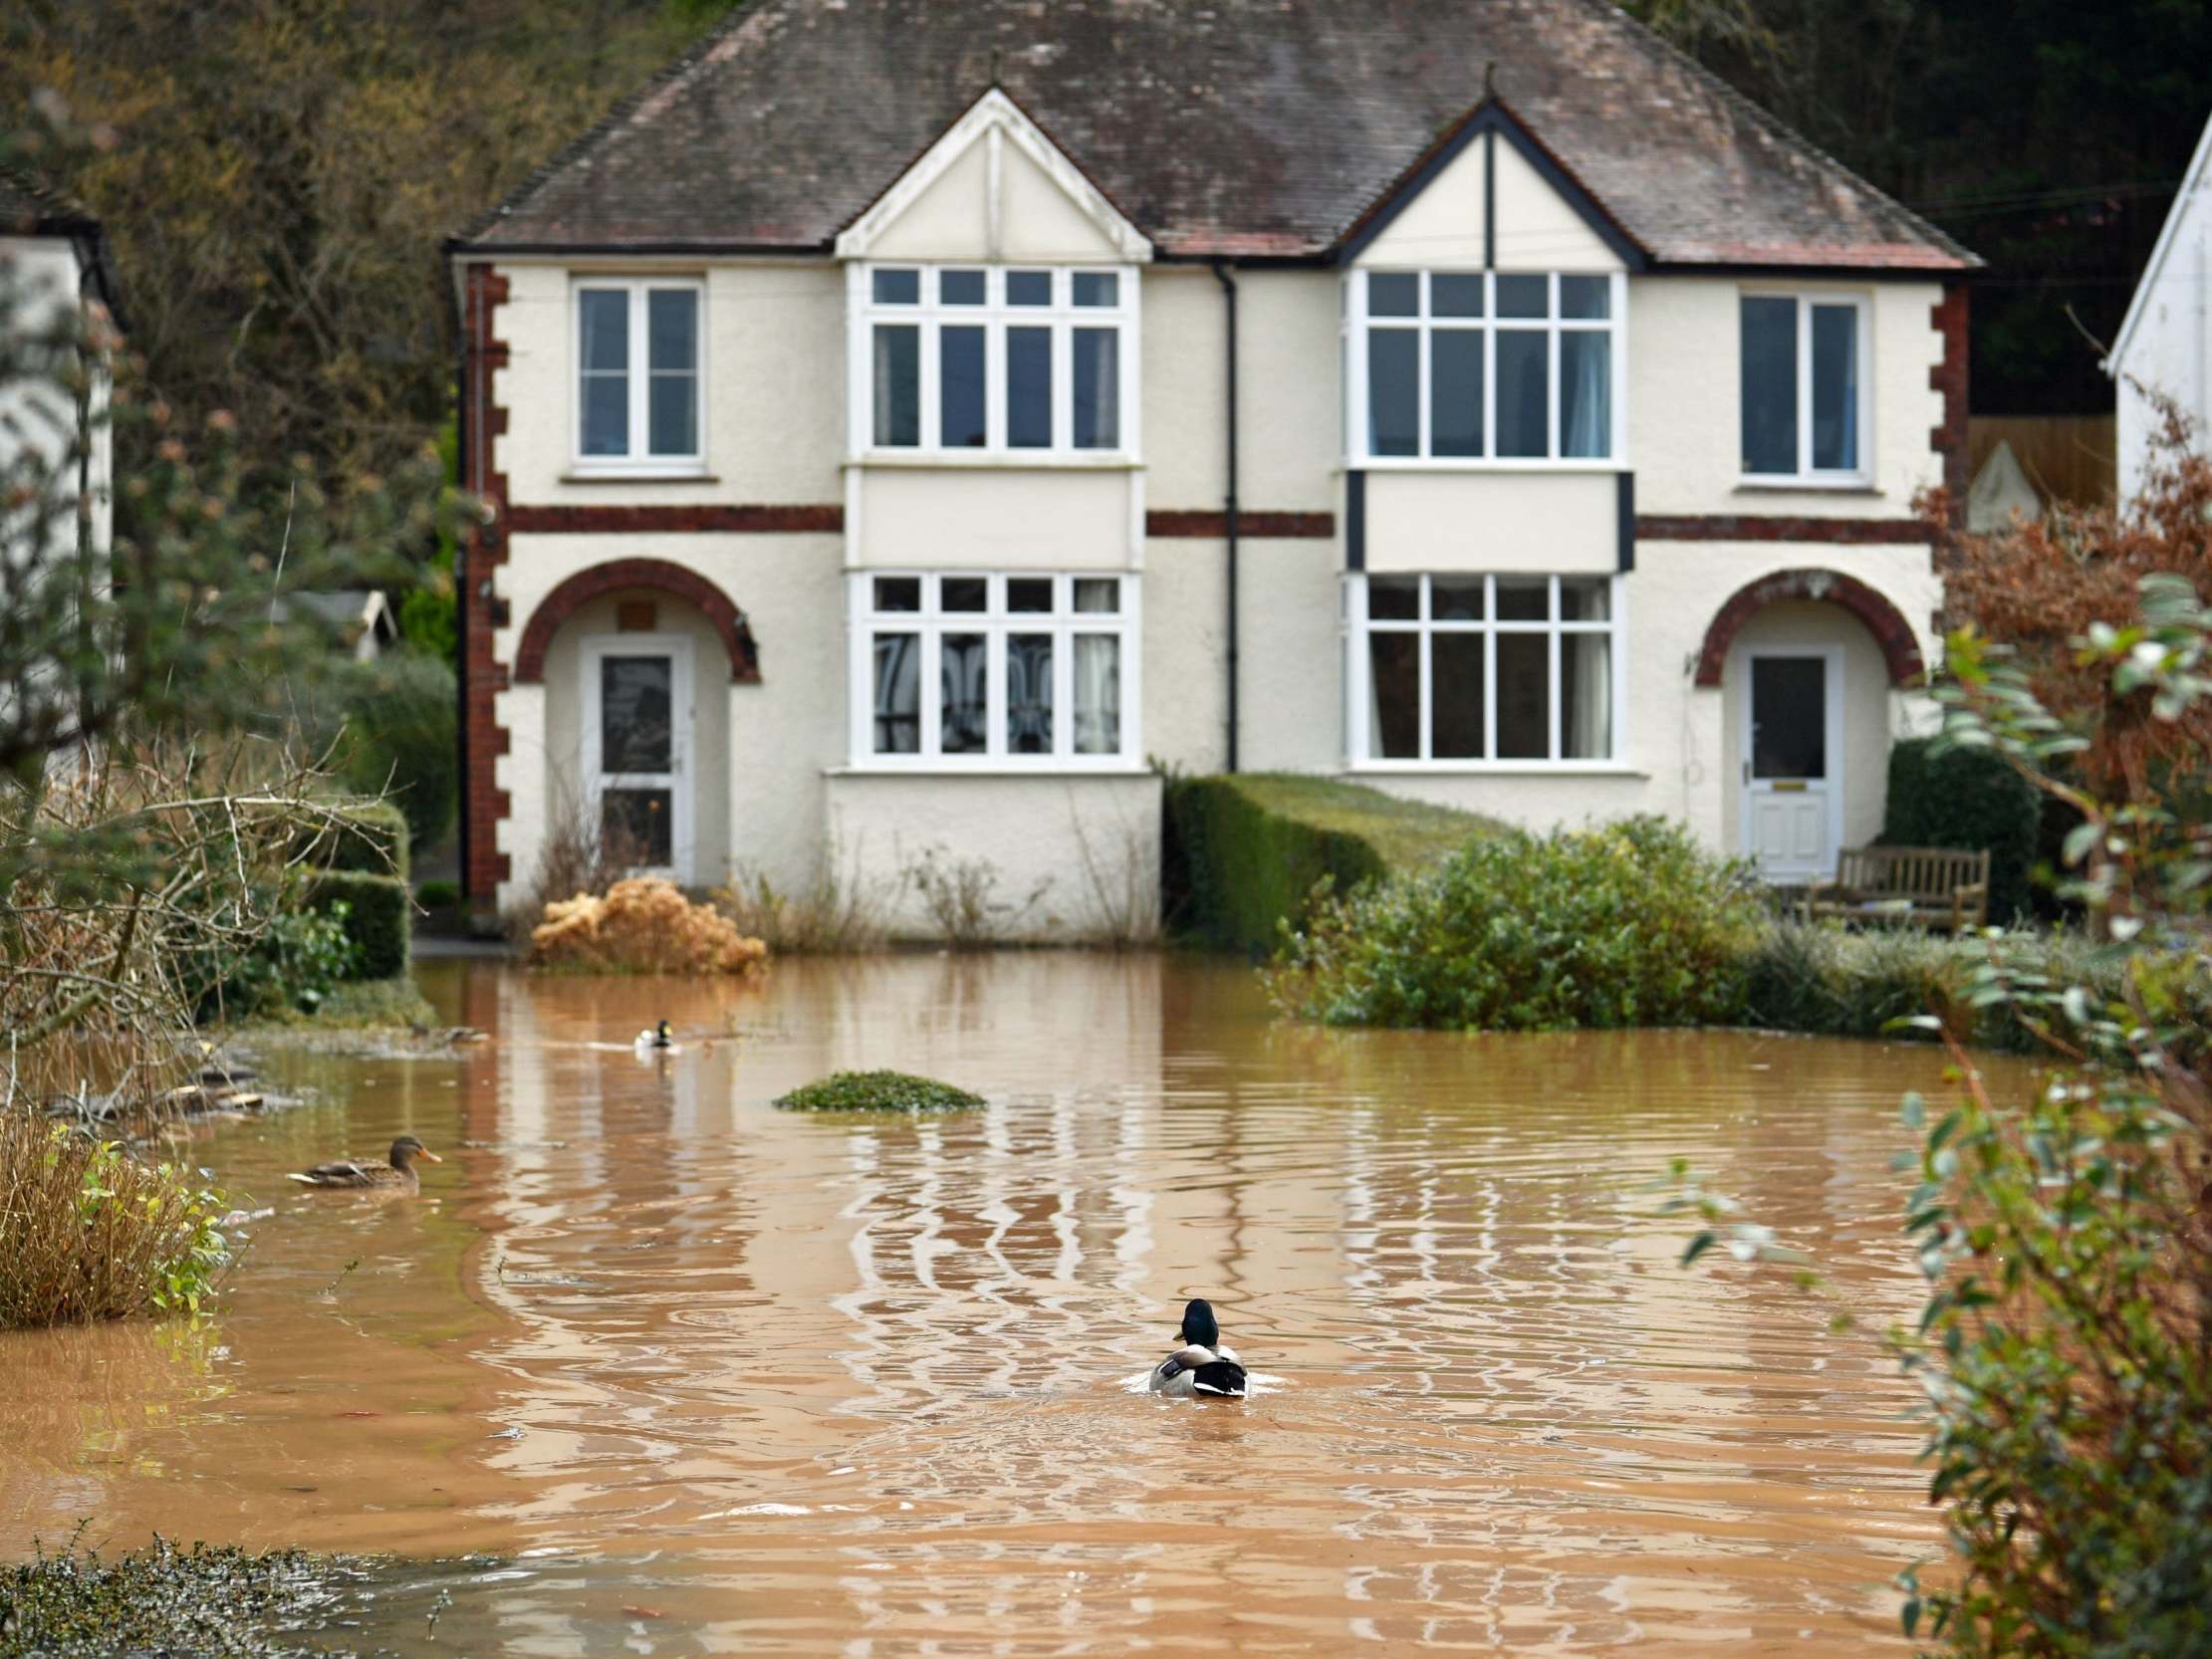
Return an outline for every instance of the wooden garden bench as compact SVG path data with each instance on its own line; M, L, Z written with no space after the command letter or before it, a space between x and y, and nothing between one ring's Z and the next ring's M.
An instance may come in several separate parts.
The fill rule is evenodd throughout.
M1833 917L1848 920L1902 922L1954 932L1987 925L1990 852L1941 848L1879 845L1843 850L1834 879L1814 882L1804 899L1805 918Z

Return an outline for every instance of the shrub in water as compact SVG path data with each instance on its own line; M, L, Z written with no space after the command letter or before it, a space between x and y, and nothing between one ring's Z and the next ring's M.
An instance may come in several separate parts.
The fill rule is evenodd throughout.
M912 1112L973 1108L984 1104L982 1097L946 1083L894 1070L881 1069L866 1071L840 1071L778 1097L774 1104L787 1109L810 1111L889 1111Z
M1333 1024L1482 1030L1534 1030L1715 1023L1739 1018L1744 984L1743 958L1763 926L1763 906L1736 864L1702 851L1682 826L1646 815L1541 836L1513 830L1470 843L1432 874L1401 877L1317 903L1304 929L1289 932L1284 961L1268 975L1277 1008L1298 1017Z
M603 897L589 893L549 904L531 936L531 960L536 964L592 972L747 974L764 967L768 948L758 939L742 935L732 921L710 905L689 901L672 883L657 877L634 877L615 882Z
M118 1142L97 1139L71 1126L12 1109L0 1114L0 1328L86 1322L148 1312L197 1311L211 1295L215 1277L227 1259L224 1239L216 1224L227 1202L178 1165L145 1163Z
M41 1659L93 1659L113 1655L192 1655L202 1659L305 1659L334 1651L325 1640L302 1636L303 1630L321 1630L348 1610L345 1598L366 1576L364 1565L350 1558L315 1556L288 1549L261 1553L197 1543L184 1550L159 1538L146 1547L108 1557L74 1547L0 1569L0 1659L37 1655Z

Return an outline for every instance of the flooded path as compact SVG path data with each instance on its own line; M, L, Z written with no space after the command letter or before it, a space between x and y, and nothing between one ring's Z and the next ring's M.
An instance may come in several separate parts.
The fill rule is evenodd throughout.
M1925 1049L1676 1032L1511 1039L1275 1028L1244 969L1168 958L1030 954L781 963L763 987L533 978L487 964L428 966L424 986L446 1015L495 1034L460 1060L284 1060L274 1066L328 1102L200 1132L190 1150L230 1190L272 1206L212 1321L0 1337L0 1547L172 1537L509 1560L401 1575L370 1635L406 1654L1114 1654L1169 1647L1275 1655L1499 1648L1557 1654L1900 1654L1887 1577L1937 1549L1901 1384L1867 1347L1825 1337L1826 1311L1778 1283L1675 1269L1683 1233L1648 1188L1678 1152L1823 1258L1851 1307L1877 1328L1916 1304L1887 1168L1902 1090L1939 1087L1940 1059ZM785 1115L771 1097L830 1068L878 1065L939 1075L988 1094L988 1110L909 1123ZM1283 1381L1240 1407L1159 1402L1121 1386L1168 1348L1182 1300L1208 1295L1247 1363ZM374 1153L406 1129L447 1155L414 1201L309 1193L282 1173L339 1152ZM689 1036L682 1054L641 1063L627 1040L663 1014Z

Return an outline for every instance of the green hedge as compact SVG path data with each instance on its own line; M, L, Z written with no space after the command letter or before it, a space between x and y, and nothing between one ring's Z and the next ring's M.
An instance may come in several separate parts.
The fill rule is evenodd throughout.
M1164 896L1170 927L1180 936L1218 948L1270 953L1280 941L1280 924L1304 922L1313 888L1323 876L1331 877L1339 894L1390 873L1432 868L1461 846L1498 829L1490 820L1328 779L1282 774L1239 774L1171 780L1165 793Z
M1334 1025L1459 1030L1524 1031L1733 1023L1743 1010L1745 962L1765 926L1764 904L1737 864L1703 849L1683 826L1649 815L1539 835L1507 829L1471 841L1435 870L1395 878L1317 906L1268 981L1277 1007L1299 1018Z
M303 896L303 908L323 913L342 900L348 907L343 928L358 950L353 978L368 980L390 978L408 971L411 932L411 898L405 883L395 878L352 870L340 870L309 877Z
M335 829L320 831L310 860L319 868L337 872L354 872L406 879L410 842L407 820L398 808L387 804L370 804L348 810Z
M1886 814L1880 840L1890 845L1947 847L1991 852L1990 920L2001 925L2030 913L2030 875L2036 855L2042 811L2041 793L1991 750L1957 748L1938 755L1933 737L1898 741L1890 751Z

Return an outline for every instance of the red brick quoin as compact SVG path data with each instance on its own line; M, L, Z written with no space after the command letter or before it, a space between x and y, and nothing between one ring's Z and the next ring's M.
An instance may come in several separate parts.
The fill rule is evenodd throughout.
M475 906L490 906L498 884L511 876L511 858L496 848L496 827L510 812L508 793L495 787L495 757L508 752L510 735L495 720L494 698L507 682L505 668L495 660L493 572L507 560L506 528L501 521L507 505L508 479L493 467L494 439L506 430L507 414L492 398L494 373L508 362L508 347L496 332L496 312L509 299L509 281L485 265L470 265L465 276L463 323L466 358L462 381L462 485L489 505L492 521L467 535L461 556L462 673L463 682L461 847L464 891Z
M1792 599L1809 599L1839 605L1861 620L1882 651L1892 683L1903 687L1923 679L1925 664L1910 624L1892 603L1868 586L1844 574L1823 570L1795 570L1777 573L1741 588L1720 607L1707 630L1695 669L1694 684L1708 689L1721 687L1728 649L1745 622L1770 603Z
M694 604L718 630L730 660L732 681L756 684L760 679L756 646L744 616L718 587L692 570L669 562L631 557L594 566L563 581L545 596L526 623L517 651L513 680L520 684L543 683L546 652L561 624L588 602L618 591L649 589L672 594Z

